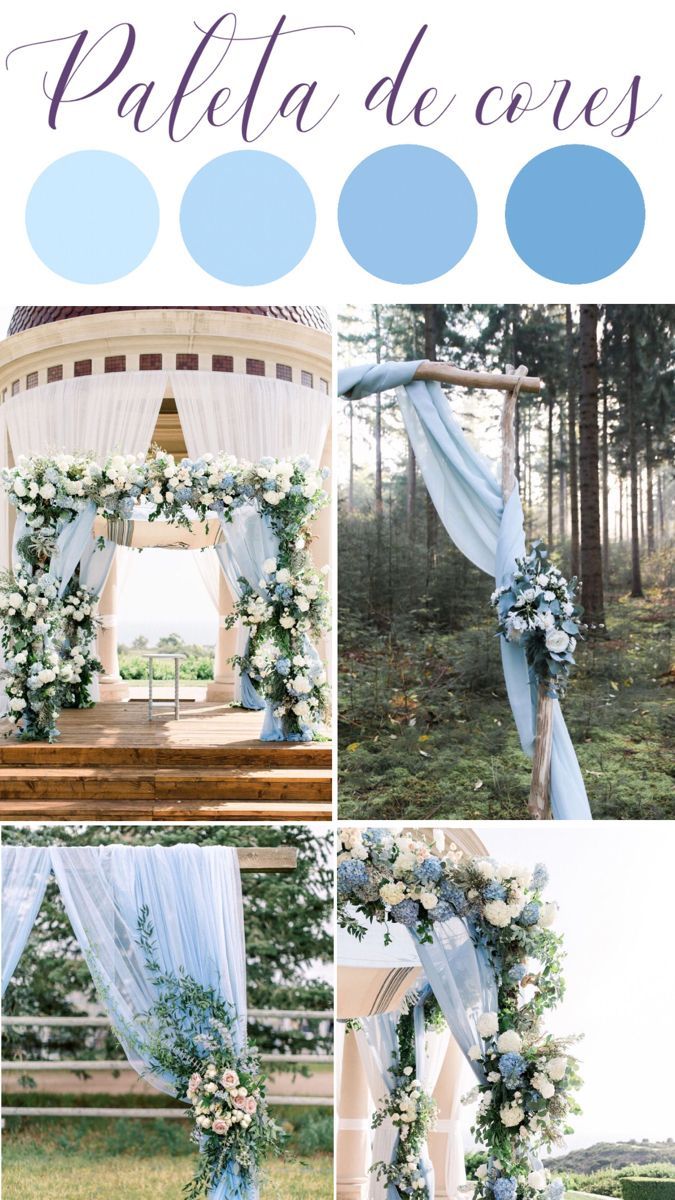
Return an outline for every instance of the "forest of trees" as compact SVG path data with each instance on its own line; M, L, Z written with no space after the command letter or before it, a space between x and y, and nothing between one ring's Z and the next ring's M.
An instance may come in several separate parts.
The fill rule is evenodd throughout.
M492 371L522 364L545 382L540 394L519 394L516 416L516 469L525 515L527 542L542 538L568 574L581 577L589 641L615 643L623 637L626 609L618 605L622 597L640 602L658 584L659 674L664 666L663 609L669 598L672 535L675 350L675 305L380 305L344 311L339 325L342 362L437 359L465 368ZM341 415L340 570L342 744L362 746L377 734L379 702L390 725L393 699L410 716L409 692L438 668L414 639L485 628L486 581L451 545L428 496L392 393L344 403ZM503 396L497 392L459 392L450 399L477 447L499 461L498 423ZM341 756L346 797L359 795L355 760ZM456 667L471 656L467 642L456 644ZM365 717L368 704L360 691L371 690L372 729ZM594 649L589 660L598 672L603 651ZM378 647L389 657L378 662Z

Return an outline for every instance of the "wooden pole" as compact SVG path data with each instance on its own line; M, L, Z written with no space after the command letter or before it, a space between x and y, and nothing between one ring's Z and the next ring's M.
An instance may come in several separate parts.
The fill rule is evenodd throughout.
M553 724L553 698L549 696L546 684L538 687L535 738L531 785L528 809L532 819L551 819L550 798L550 770ZM518 393L524 385L528 370L522 365L512 374L500 378L511 379L512 383L504 401L501 424L502 436L502 491L504 503L508 500L516 484L515 469L515 414ZM514 374L517 378L514 385Z
M263 872L292 871L296 869L297 863L297 849L289 846L261 847L238 847L237 852L240 870L247 872Z
M512 391L514 387L514 373L503 374L464 370L447 363L427 361L420 364L414 376L415 380L435 380L445 384L479 389ZM520 380L520 391L536 393L542 389L542 381L536 377L528 377L526 370L519 368L517 374Z

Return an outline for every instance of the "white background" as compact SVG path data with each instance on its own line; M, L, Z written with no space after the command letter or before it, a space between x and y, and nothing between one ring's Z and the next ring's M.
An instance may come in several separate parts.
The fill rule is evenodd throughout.
M673 106L670 90L673 22L667 6L650 0L639 3L571 0L556 6L529 0L510 6L498 0L459 4L442 0L406 5L385 0L334 0L230 5L239 15L239 33L267 33L284 11L290 25L342 23L354 27L356 35L334 31L288 38L272 60L264 90L265 107L295 83L317 78L323 103L340 93L336 108L315 132L300 136L289 121L277 123L254 147L284 156L301 171L314 194L318 218L314 242L304 261L288 277L263 287L235 288L211 278L190 259L179 236L178 214L183 190L197 169L219 154L242 147L240 126L202 127L180 145L170 143L165 122L142 136L114 114L121 92L136 82L155 79L159 108L168 104L198 39L192 20L207 28L228 6L201 1L169 6L103 0L95 5L77 0L58 6L39 0L30 4L4 6L2 52L39 38L62 36L88 27L97 34L123 19L135 23L139 42L122 78L96 99L62 108L58 131L49 131L41 78L48 65L52 85L70 44L13 55L9 70L0 69L4 179L1 253L3 298L6 303L82 301L192 304L221 300L280 303L436 300L442 302L543 302L570 299L569 288L541 279L515 257L504 228L503 213L508 188L520 168L536 153L565 142L588 142L619 155L636 175L645 196L648 218L642 243L627 265L602 284L573 288L573 299L670 301L673 264L671 162ZM479 222L474 245L453 272L430 284L401 287L373 279L352 261L340 240L336 220L337 200L347 174L363 157L388 144L409 141L432 145L455 159L471 179L478 198ZM127 156L146 172L161 197L161 233L150 256L135 272L112 285L74 285L52 274L34 255L24 230L25 200L36 177L56 157L83 148L106 149ZM595 88L605 85L617 103L636 73L643 76L642 104L648 106L662 92L661 102L624 138L611 137L609 125L595 130L579 123L565 134L553 129L551 104L513 124L479 128L472 115L477 97L493 83L510 88L526 78L543 97L555 79L570 78L577 112ZM421 88L436 84L442 96L458 95L449 113L431 129L421 130L410 122L392 130L381 112L366 114L362 102L373 81L395 70L421 24L430 24L406 90L410 105ZM239 102L249 85L258 49L237 47L189 109L196 117L217 87L230 86Z

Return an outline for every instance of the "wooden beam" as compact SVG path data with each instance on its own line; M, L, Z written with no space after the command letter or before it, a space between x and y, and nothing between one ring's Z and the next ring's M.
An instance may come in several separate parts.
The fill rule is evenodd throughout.
M297 849L289 846L265 847L237 847L240 871L245 872L265 872L294 871L297 866Z
M447 363L437 362L423 362L417 369L414 378L420 380L434 380L449 385L490 390L502 390L511 391L514 386L514 375L464 370ZM529 377L526 372L520 377L520 389L526 392L537 393L542 389L542 380L537 377Z

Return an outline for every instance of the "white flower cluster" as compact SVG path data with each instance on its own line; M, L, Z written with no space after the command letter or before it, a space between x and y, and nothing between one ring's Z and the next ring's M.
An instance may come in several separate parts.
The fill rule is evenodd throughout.
M250 1128L258 1108L259 1092L255 1088L251 1091L241 1083L239 1075L233 1068L226 1068L221 1073L215 1063L209 1062L201 1073L197 1072L190 1077L186 1098L193 1107L196 1125L204 1132L209 1131L219 1137L225 1138L232 1129L238 1127L244 1131Z

